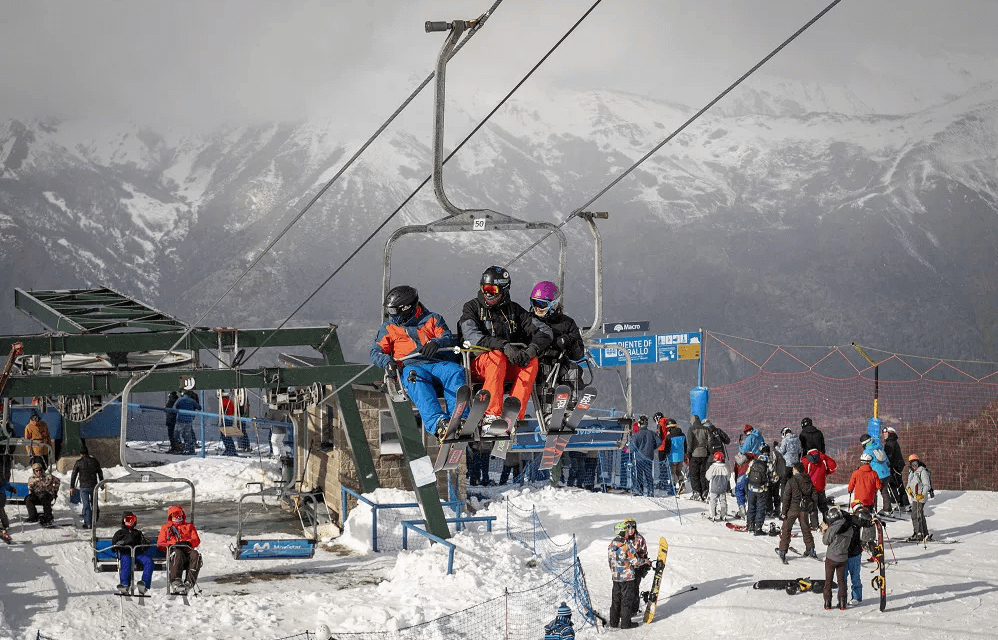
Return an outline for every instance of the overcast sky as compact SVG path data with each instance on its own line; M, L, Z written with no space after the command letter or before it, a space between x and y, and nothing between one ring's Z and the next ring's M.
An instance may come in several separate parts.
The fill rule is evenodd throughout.
M423 33L423 21L475 17L489 7L493 0L346 0L306 1L246 0L7 0L0 23L0 118L85 117L166 125L214 125L225 122L342 118L376 114L382 120L431 70L444 35ZM701 106L828 4L831 0L604 0L531 81L536 87L613 88ZM888 110L894 92L928 98L998 77L998 0L844 0L763 70L769 75L825 83L852 83ZM561 37L595 0L504 0L490 21L451 65L448 78L455 88L504 93Z

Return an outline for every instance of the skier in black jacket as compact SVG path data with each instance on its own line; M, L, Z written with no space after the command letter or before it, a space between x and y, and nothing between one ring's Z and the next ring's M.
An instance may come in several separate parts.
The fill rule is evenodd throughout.
M99 481L104 479L103 471L98 460L90 456L87 448L84 444L80 450L81 456L74 465L70 482L70 490L71 496L77 492L77 481L79 481L79 491L82 508L83 529L90 529L94 520L92 511L93 499L93 493ZM99 519L99 510L97 515Z
M891 474L888 478L889 489L894 499L899 502L902 510L906 512L911 510L909 499L903 485L903 472L906 465L898 439L898 435L893 427L887 426L885 430L886 438L883 448L887 456Z
M482 422L486 427L501 415L503 399L503 384L506 380L515 382L510 395L519 399L521 406L518 419L522 419L539 369L538 356L550 346L553 340L553 332L544 322L510 299L511 276L503 267L491 266L483 273L477 297L464 304L458 324L458 343L468 341L473 345L488 349L471 360L472 380L483 381L483 388L491 392L490 401Z
M535 383L542 404L547 405L553 402L554 388L560 384L567 384L578 393L581 368L575 363L585 356L584 344L580 329L574 319L564 313L561 301L561 293L556 284L549 281L541 281L534 286L530 298L530 309L534 316L551 329L554 341L539 356L539 370Z
M133 512L126 512L122 519L122 527L112 536L112 550L119 555L119 583L117 590L121 593L127 592L133 575L133 568L132 556L143 568L142 578L136 585L139 595L144 594L150 585L155 563L152 553L155 546L136 528L137 518Z
M825 453L825 445L823 433L813 425L811 418L806 417L801 420L801 431L799 435L803 452L807 452L813 449L817 449L820 453Z

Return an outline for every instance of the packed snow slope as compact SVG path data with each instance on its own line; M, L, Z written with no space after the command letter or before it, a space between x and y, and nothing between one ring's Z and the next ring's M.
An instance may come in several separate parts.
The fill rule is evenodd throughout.
M633 515L651 547L664 535L671 545L661 591L664 597L692 584L697 590L661 600L654 622L630 631L611 631L637 639L660 638L679 629L685 638L718 638L744 634L758 638L811 638L831 632L837 637L994 638L993 616L998 607L998 534L995 530L998 494L981 492L938 491L928 510L928 524L936 539L957 539L959 543L919 545L895 543L888 551L888 610L879 613L877 596L869 586L870 568L864 565L864 602L843 612L823 610L820 595L753 590L756 579L823 577L823 562L795 557L784 567L773 552L777 539L735 532L701 517L704 504L684 499L652 499L563 488L514 488L477 513L498 516L492 534L477 526L452 538L458 548L453 575L446 575L447 552L440 544L412 551L370 552L370 511L360 507L351 511L344 535L319 549L313 559L286 562L276 560L234 561L227 546L234 540L233 527L220 525L249 481L261 479L261 465L243 460L191 459L157 469L168 476L189 478L196 484L204 566L200 581L204 593L186 605L181 599L164 596L165 574L155 573L151 599L124 601L111 594L117 582L115 574L92 571L89 532L70 527L43 529L19 522L24 508L8 505L14 540L27 544L0 545L0 639L26 640L37 635L60 640L231 638L275 639L327 626L334 632L393 630L440 617L509 591L523 591L552 581L524 546L505 537L506 499L520 510L535 510L550 536L559 543L576 539L594 607L606 615L612 590L605 556L615 522ZM113 485L104 503L109 513L137 507L140 528L154 536L170 504L185 502L184 494L155 491L128 493L125 485ZM58 522L78 519L65 490L55 508ZM271 506L273 525L256 528L287 536L287 517ZM380 490L369 497L381 503L413 500L402 491ZM909 522L890 523L887 532L896 541L911 534ZM575 613L579 638L601 634ZM545 619L553 618L558 602L536 602ZM262 474L275 478L277 465L264 460ZM832 485L828 493L844 501L844 486ZM18 469L13 480L24 480L27 471ZM124 469L114 468L107 474L120 476Z

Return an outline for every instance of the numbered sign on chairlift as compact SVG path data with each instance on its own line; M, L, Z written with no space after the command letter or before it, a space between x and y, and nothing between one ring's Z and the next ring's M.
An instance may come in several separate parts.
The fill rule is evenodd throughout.
M473 222L473 231L482 231L486 229L487 219L485 218L476 218Z

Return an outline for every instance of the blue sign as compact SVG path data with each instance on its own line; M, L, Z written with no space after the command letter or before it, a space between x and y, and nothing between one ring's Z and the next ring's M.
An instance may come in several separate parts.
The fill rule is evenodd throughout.
M625 322L603 323L603 332L608 334L641 331L646 331L649 329L650 321L642 321L640 322Z
M684 333L605 338L596 339L596 341L605 344L604 348L595 353L597 362L602 366L615 366L627 364L622 348L629 351L631 364L637 364L699 359L701 336L699 332Z

